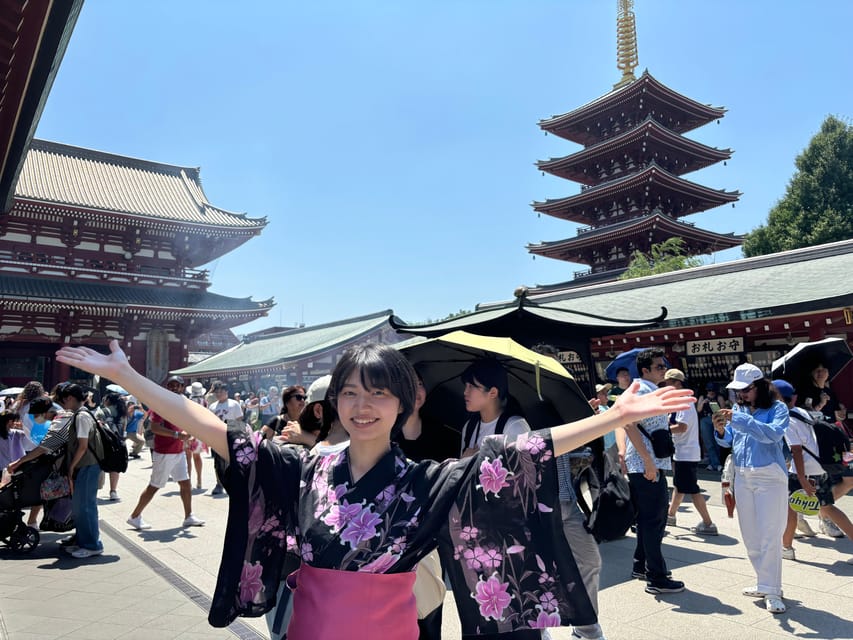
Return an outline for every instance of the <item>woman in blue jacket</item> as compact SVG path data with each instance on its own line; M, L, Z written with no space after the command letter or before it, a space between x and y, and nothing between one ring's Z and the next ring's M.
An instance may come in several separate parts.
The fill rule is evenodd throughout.
M714 414L713 420L717 441L721 447L731 448L735 470L734 491L740 530L751 562L757 574L757 585L743 590L744 595L764 598L766 609L773 613L783 613L786 608L782 600L781 576L782 558L780 532L784 530L787 513L787 476L781 442L789 422L787 406L775 399L772 385L755 365L743 364L736 368L732 382L726 386L736 391L738 400L732 409L723 409Z

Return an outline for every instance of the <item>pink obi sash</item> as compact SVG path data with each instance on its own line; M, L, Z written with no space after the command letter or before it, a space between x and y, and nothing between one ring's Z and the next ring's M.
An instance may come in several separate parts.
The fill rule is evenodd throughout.
M416 576L415 572L383 574L336 570L312 567L303 563L300 569L288 576L287 582L293 593L293 614L287 630L288 640L337 640L342 638L357 637L361 640L417 640L419 632L417 624L417 611L413 588Z

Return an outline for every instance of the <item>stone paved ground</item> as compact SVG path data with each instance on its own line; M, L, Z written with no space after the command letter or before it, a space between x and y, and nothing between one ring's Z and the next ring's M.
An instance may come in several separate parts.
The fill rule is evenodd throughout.
M124 523L149 476L150 462L145 458L133 462L119 484L120 502L99 501L105 555L87 560L75 560L58 551L56 534L43 534L41 545L31 554L19 556L0 548L0 640L74 639L211 640L215 638L265 638L267 630L262 619L248 619L228 629L213 629L207 624L205 607L212 592L222 544L228 499L209 496L213 482L212 461L205 458L205 491L194 492L194 513L208 521L203 528L181 529L183 515L176 484L171 483L155 497L143 516L155 528L144 532L133 531ZM783 637L824 638L853 638L853 565L845 561L853 555L853 542L820 537L796 541L798 561L785 563L783 577L788 613L774 616L765 611L761 601L745 598L739 592L754 580L734 521L727 518L720 501L719 484L709 476L700 483L709 495L711 513L720 529L719 537L703 539L690 533L689 527L698 520L689 504L680 511L678 527L670 528L663 550L676 578L686 581L687 592L656 597L645 593L641 582L629 578L634 537L600 546L604 564L600 602L602 624L609 640L650 640L712 637L767 640ZM448 596L445 612L444 638L460 638L452 597ZM847 496L839 505L853 516L853 498ZM569 639L569 629L552 630L554 640Z

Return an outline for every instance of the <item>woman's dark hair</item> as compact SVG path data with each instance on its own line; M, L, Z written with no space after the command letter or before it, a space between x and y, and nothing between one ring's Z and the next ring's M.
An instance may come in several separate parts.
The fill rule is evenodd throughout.
M282 407L282 412L286 412L284 405L295 395L300 394L304 396L306 392L304 387L300 385L294 385L288 387L284 389L281 395Z
M332 404L328 399L325 399L308 404L303 408L298 421L303 432L317 433L317 437L316 442L321 442L328 437L332 425L338 418L337 412ZM315 415L314 408L318 403L322 406L322 415L320 419Z
M328 395L333 407L337 408L337 398L350 376L357 371L363 386L367 389L386 389L399 400L401 410L391 430L391 438L394 439L413 411L415 402L415 373L411 365L401 352L386 345L370 343L353 347L345 352L333 371L329 387Z
M53 409L53 403L48 396L43 396L31 401L29 408L29 414L34 415L41 415L47 413Z
M756 389L755 403L752 405L756 408L766 409L771 407L778 397L778 394L775 389L770 380L766 378L760 378L752 383Z
M10 411L3 411L0 415L0 438L8 439L9 433L9 425L19 419L19 417L17 413Z
M58 393L58 398L62 403L67 397L72 397L80 402L83 402L87 394L81 386L73 383L70 383L60 387L57 393Z
M103 399L103 404L106 406L113 406L116 410L116 420L120 421L127 415L127 405L123 397L116 393L112 392L105 395Z
M506 401L508 392L508 378L506 370L495 358L483 358L473 362L460 376L463 383L468 384L473 384L478 383L488 390L493 387L497 389L499 398L502 404Z

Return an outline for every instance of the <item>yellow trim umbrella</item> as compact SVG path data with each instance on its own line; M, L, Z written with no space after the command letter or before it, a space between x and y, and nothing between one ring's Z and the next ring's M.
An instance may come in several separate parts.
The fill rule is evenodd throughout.
M531 428L544 428L592 415L592 410L578 385L566 369L554 359L534 352L509 338L482 336L461 331L454 331L438 338L410 340L396 345L419 372L428 392L428 407L435 416L443 419L452 426L460 428L467 416L462 396L463 386L460 379L462 372L476 359L493 358L499 361L507 371L509 393L519 403Z

